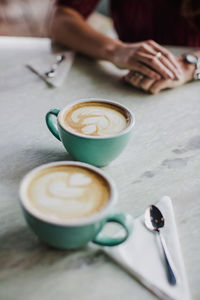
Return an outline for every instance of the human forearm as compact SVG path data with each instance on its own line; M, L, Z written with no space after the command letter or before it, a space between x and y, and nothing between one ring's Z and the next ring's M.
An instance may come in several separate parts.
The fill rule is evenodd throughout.
M76 51L98 59L108 60L120 68L142 72L144 75L158 80L162 78L176 80L179 78L179 66L174 56L163 47L152 41L142 41L138 43L125 43L119 40L112 39L92 28L78 12L68 7L57 7L53 15L51 22L51 35L52 39ZM157 54L163 56L158 60Z
M114 40L100 33L92 28L83 18L80 14L72 9L68 8L57 8L54 13L52 17L50 30L52 39L76 51L98 59L101 59L111 61L115 51L122 43L118 40Z

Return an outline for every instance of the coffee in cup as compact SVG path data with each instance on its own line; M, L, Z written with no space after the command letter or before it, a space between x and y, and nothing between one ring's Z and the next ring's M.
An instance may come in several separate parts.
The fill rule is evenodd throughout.
M67 221L74 220L90 216L97 213L108 203L110 195L109 196L110 191L109 186L104 178L100 176L94 171L81 166L71 165L58 165L49 167L36 172L34 176L31 180L25 192L29 203L33 210L40 212L41 215L60 221L61 220Z
M123 150L127 144L130 138L134 124L134 117L132 112L124 106L115 102L106 100L90 99L86 99L68 104L63 110L53 109L46 114L46 123L49 129L56 138L61 141L68 152L75 160L88 163L100 167L105 166L117 157ZM55 115L57 118L57 127L53 119Z
M107 246L113 246L124 242L128 237L132 230L133 222L132 218L128 215L120 213L113 213L112 211L117 199L117 193L115 185L111 178L99 169L83 163L73 162L55 162L38 167L27 174L22 181L20 188L20 202L26 221L35 234L46 243L57 248L70 249L81 247L91 241L100 245ZM109 237L99 234L107 222L113 222L118 223L124 228L126 233L123 237Z
M101 137L108 136L112 136L121 132L126 129L130 122L130 117L123 108L104 102L95 102L91 102L79 103L71 107L63 113L60 119L61 125L65 129L71 132L79 134L86 136L97 136Z

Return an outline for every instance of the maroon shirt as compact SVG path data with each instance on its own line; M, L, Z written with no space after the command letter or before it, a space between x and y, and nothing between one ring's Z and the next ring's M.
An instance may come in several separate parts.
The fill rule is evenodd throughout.
M180 15L180 0L110 0L111 15L113 19L114 25L120 39L125 42L135 42L152 39L160 44L169 45L192 46L190 47L200 46L200 28L196 28L190 24L188 22L185 18ZM95 8L99 1L100 0L57 0L57 4L70 7L78 11L86 19Z

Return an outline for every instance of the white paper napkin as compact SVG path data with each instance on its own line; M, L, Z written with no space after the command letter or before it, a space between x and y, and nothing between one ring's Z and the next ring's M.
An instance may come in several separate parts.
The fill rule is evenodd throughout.
M176 286L171 286L167 280L163 254L156 232L152 232L147 229L144 224L144 215L137 218L134 222L134 229L132 234L128 240L120 246L110 247L104 247L103 251L118 263L138 280L147 288L161 299L168 299L187 300L191 300L188 285L183 260L181 252L172 204L171 199L167 196L165 196L156 204L162 212L165 218L165 227L161 229L176 269L176 273L178 282Z
M53 87L57 87L61 86L67 74L68 74L74 59L74 53L71 51L64 51L66 52L53 53L34 58L34 59L27 63L27 67L41 78L49 85ZM56 73L55 77L51 78L50 78L44 74L49 71L50 71L51 67L56 63L56 59L58 55L64 55L65 58L63 60L57 67L56 69Z

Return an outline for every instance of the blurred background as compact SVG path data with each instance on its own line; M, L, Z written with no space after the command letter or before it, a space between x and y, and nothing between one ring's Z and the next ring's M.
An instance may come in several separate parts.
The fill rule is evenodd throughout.
M52 10L55 0L0 0L0 35L9 36L20 36L43 37L48 37L48 25L50 14ZM101 0L97 8L97 12L109 16L108 0Z

